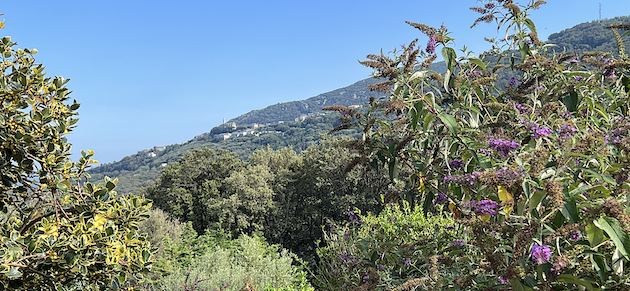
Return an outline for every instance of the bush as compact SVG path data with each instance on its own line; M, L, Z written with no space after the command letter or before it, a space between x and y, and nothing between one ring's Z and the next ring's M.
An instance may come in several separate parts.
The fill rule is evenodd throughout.
M176 290L183 285L188 274L201 280L210 279L199 283L200 288L219 289L229 283L225 290L244 290L248 284L257 290L261 290L269 286L268 290L309 290L310 286L305 279L305 272L298 267L293 266L294 258L287 250L280 250L278 245L269 245L258 235L251 236L243 235L238 239L234 241L235 247L225 247L217 246L209 249L200 256L193 258L189 267L178 267L169 275L163 278L162 282L156 285L154 290Z
M345 115L345 127L356 126L363 129L367 136L354 144L361 150L363 163L388 170L392 181L398 180L398 173L409 172L408 179L418 190L414 198L427 214L434 210L433 201L443 203L461 228L470 233L467 241L477 252L463 255L476 269L446 282L435 276L428 276L423 284L435 289L460 290L501 289L524 290L571 290L575 288L625 290L630 287L630 274L624 270L630 260L630 219L628 212L630 189L630 60L626 54L619 30L630 30L629 24L609 25L617 41L619 50L617 54L602 52L547 54L548 47L538 39L535 24L527 15L545 2L540 0L524 6L509 1L487 1L483 6L471 8L483 15L474 23L498 21L500 29L506 28L506 38L496 42L493 50L477 57L465 49L461 56L450 46L453 41L446 27L434 28L423 24L407 22L429 37L426 49L421 50L415 41L390 55L370 55L362 64L375 69L375 76L385 80L370 87L391 94L387 102L373 102L366 115L348 108L333 108ZM443 76L427 69L437 56L439 46L448 69ZM514 75L503 88L495 85L499 71L509 71ZM397 115L396 121L379 118L380 113ZM435 264L448 264L452 258L439 256ZM508 65L487 58L508 60ZM402 290L411 286L403 284L395 289Z
M94 162L92 151L82 151L78 162L69 160L71 146L65 137L76 126L79 103L70 100L70 92L66 85L69 80L62 77L48 78L44 72L44 66L35 62L36 49L17 49L9 36L0 40L0 129L0 211L2 219L0 230L0 290L49 290L88 289L97 290L118 289L127 278L147 271L152 262L150 247L144 236L138 232L138 224L146 217L151 204L148 200L132 194L120 195L114 191L117 180L108 179L100 186L82 182L88 178L85 172Z
M357 287L382 290L392 289L404 283L411 278L416 278L415 286L428 286L447 285L443 282L452 281L464 274L477 268L469 264L471 259L480 255L469 246L467 237L463 232L463 228L448 214L424 214L419 206L413 207L404 201L402 207L392 203L384 208L378 216L369 213L363 217L360 213L349 212L351 222L342 227L331 225L324 239L325 246L317 249L321 262L313 283L322 290L352 290ZM437 284L438 280L445 281Z

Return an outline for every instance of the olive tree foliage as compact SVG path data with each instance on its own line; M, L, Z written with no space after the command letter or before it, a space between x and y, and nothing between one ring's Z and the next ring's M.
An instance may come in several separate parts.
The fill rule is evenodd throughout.
M151 263L151 252L149 244L137 230L139 222L146 216L150 206L149 200L132 195L119 195L114 191L116 180L107 180L104 187L82 182L86 177L86 169L95 162L91 151L84 152L76 163L69 159L71 147L65 137L76 126L79 104L75 101L69 103L69 90L66 86L68 80L61 77L47 77L44 72L44 66L35 62L33 56L38 51L34 49L17 49L9 36L0 39L0 224L0 289L18 290L115 289L126 279L127 275L146 271Z
M330 108L345 114L343 127L358 126L365 135L354 144L361 149L360 162L388 170L393 181L404 171L418 190L416 200L421 201L425 213L437 212L442 209L456 221L455 228L466 236L452 244L472 253L467 260L453 260L450 254L428 256L418 249L407 257L415 264L427 266L429 271L417 279L411 278L393 290L417 288L440 290L627 290L630 285L630 274L626 270L630 261L630 219L628 215L630 191L630 62L621 39L630 25L622 23L608 26L618 43L618 52L548 53L549 46L538 40L536 26L528 15L545 1L534 1L521 5L510 0L489 0L472 9L482 14L476 22L496 22L505 38L496 42L492 51L476 56L465 49L460 53L451 47L453 41L446 26L435 28L419 23L407 22L429 38L426 48L420 49L416 40L389 55L370 55L362 64L375 69L375 76L386 80L370 88L389 93L391 97L385 102L372 102L367 115L345 107ZM438 53L442 54L448 69L444 75L428 70ZM371 262L381 277L387 277L390 269L378 269L386 256L375 256ZM501 71L514 75L506 86L497 86L497 74ZM397 120L379 118L380 113L396 113ZM452 270L473 270L461 274Z

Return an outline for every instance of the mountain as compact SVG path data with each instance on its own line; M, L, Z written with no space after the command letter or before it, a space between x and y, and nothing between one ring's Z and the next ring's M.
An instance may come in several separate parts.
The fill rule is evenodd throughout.
M195 137L183 143L143 150L133 155L125 157L119 161L103 165L89 170L93 181L97 181L106 176L119 178L118 191L124 193L140 193L142 187L158 178L163 167L169 163L177 161L185 152L198 148L225 149L236 153L243 159L247 159L252 152L258 149L290 147L299 152L318 142L321 136L339 124L338 114L320 110L324 106L337 105L365 107L371 96L380 97L374 92L369 91L364 87L379 81L371 78L359 81L349 86L318 95L305 100L282 103L246 113ZM597 50L617 52L617 45L611 31L605 28L608 24L621 23L630 23L630 15L580 24L549 36L548 42L560 46L556 50L572 52L576 50L581 52ZM441 73L447 69L443 61L433 65L432 70ZM358 137L358 131L347 131L342 134ZM630 47L630 36L624 36L625 46ZM500 80L498 84L507 83L507 80Z
M620 16L610 19L596 20L589 22L579 24L573 27L560 32L551 34L548 39L548 43L552 43L559 46L558 51L565 50L570 53L576 51L580 52L593 51L618 52L617 44L614 36L611 30L606 28L607 25L622 23L630 23L630 16ZM626 36L622 38L626 47L630 47L630 37Z

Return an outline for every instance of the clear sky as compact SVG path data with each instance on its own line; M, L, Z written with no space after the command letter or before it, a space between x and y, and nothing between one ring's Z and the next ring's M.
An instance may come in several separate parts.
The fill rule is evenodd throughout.
M482 5L474 0L412 1L281 0L251 1L180 0L176 1L113 0L103 1L65 0L0 0L0 17L6 21L6 28L0 32L18 42L18 47L37 48L36 61L45 64L49 76L57 75L72 79L68 86L81 106L78 127L69 137L75 156L82 149L93 149L99 162L111 162L151 147L180 143L210 130L222 122L250 111L278 103L306 99L353 83L370 76L371 71L357 63L368 54L389 51L418 37L423 48L427 38L403 22L407 20L437 27L443 23L448 27L460 48L465 45L478 53L488 48L482 37L495 37L495 24L481 24L473 29L469 28L478 15L467 8ZM547 39L548 35L581 23L598 19L600 2L602 19L630 14L630 0L551 0L530 16L538 27L541 41Z

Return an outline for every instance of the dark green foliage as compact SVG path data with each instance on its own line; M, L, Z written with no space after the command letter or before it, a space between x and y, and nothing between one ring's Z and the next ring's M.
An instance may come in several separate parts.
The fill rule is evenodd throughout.
M212 150L205 150L195 150L183 156L179 162L170 164L164 168L162 175L156 182L156 184L147 188L146 195L154 201L155 206L165 210L182 221L191 221L196 230L202 231L215 225L210 225L210 221L219 222L220 215L211 211L208 207L215 204L218 199L226 198L223 194L227 193L227 186L222 182L234 172L246 166L236 155L224 150L216 152Z
M356 208L366 211L378 212L380 208L380 195L387 192L389 181L384 173L379 173L375 171L366 171L366 167L357 167L345 175L344 172L355 156L344 146L348 140L328 140L303 152L301 162L293 167L293 173L290 174L291 182L287 185L289 196L285 211L291 215L290 222L282 235L282 243L291 249L305 254L306 250L315 247L315 242L322 239L321 226L330 223L340 223L347 220L348 212Z

